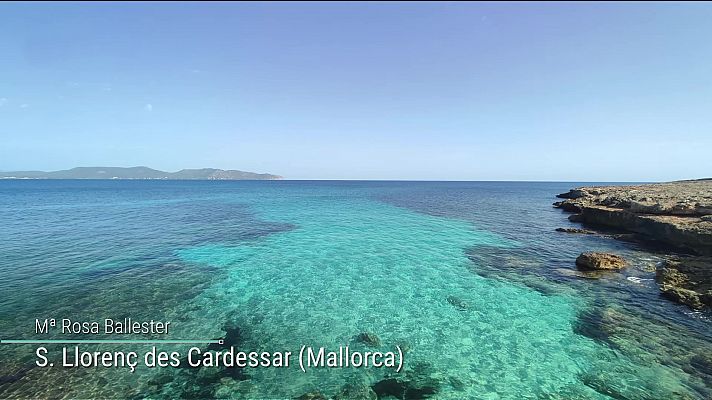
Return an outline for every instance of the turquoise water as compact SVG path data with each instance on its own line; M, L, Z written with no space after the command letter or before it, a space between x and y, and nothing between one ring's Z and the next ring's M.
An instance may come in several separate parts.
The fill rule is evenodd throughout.
M377 334L383 351L399 346L407 349L402 379L414 387L432 387L432 398L455 399L698 399L711 397L712 372L704 361L712 352L711 318L660 299L652 277L659 256L603 238L559 234L553 229L568 224L564 215L550 207L554 195L576 185L571 183L297 182L0 181L0 291L0 333L3 338L33 338L34 318L51 315L90 319L126 317L172 321L171 339L237 337L241 349L299 352L300 345L370 349L355 339L362 331ZM311 369L305 374L298 367L238 370L171 368L161 370L142 368L135 375L119 369L32 368L35 346L4 345L0 366L0 397L227 398L292 398L314 390L333 397L348 385L366 388L394 375L393 371L375 368ZM580 250L616 250L631 259L633 266L624 272L591 279L577 275L572 261Z

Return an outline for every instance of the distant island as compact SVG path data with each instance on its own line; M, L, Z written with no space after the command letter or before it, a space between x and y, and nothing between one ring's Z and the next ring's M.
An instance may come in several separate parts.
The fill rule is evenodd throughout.
M52 171L48 172L42 171L16 171L6 172L0 171L0 179L122 179L126 180L145 179L180 180L275 180L282 179L282 176L264 173L258 173L235 170L226 170L210 168L194 169L185 169L175 172L167 172L140 166L138 167L78 167L66 170Z

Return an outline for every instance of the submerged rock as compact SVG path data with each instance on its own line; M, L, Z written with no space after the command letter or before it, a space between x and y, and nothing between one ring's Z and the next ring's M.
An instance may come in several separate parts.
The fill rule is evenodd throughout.
M440 380L435 377L440 375L430 364L424 363L417 363L410 369L400 373L389 375L376 383L371 387L379 399L382 398L394 397L403 400L425 399L437 394L442 384Z
M11 374L5 375L0 375L0 385L8 383L12 383L17 381L21 379L31 370L35 367L35 363L26 364L17 371Z
M460 379L456 377L449 377L449 382L453 389L457 390L458 391L464 391L467 387L467 385Z
M704 353L699 353L694 355L690 359L690 366L699 372L712 378L712 354ZM712 379L710 381L712 384Z
M357 335L356 339L357 341L365 344L372 347L380 347L381 343L380 338L376 335L372 333L368 332L363 332L358 335Z
M572 277L591 280L594 280L602 278L606 276L606 272L599 270L583 270L564 268L556 268L551 270L562 276L567 277Z
M236 323L232 322L228 322L223 325L223 329L226 333L222 339L224 344L213 343L208 346L208 350L220 350L220 349L232 347L232 346L237 347L242 344L243 340L243 334L241 329Z
M309 392L301 395L295 398L295 400L328 400L328 397L327 397L318 391L312 391L314 392Z
M407 353L411 348L410 342L403 340L396 342L396 346L398 346L401 350L403 353Z
M222 328L226 333L222 339L223 343L212 343L206 348L211 351L217 351L233 347L238 348L242 347L245 340L245 336L243 331L239 325L233 321L226 321ZM225 367L223 366L217 369L211 368L208 369L214 370L219 373L218 378L227 377L237 381L242 381L250 379L244 368L236 367ZM187 359L182 358L180 368L187 368L192 369L195 367L190 367L187 363ZM202 370L204 368L199 368L198 371Z
M371 387L365 384L349 384L344 386L340 392L335 396L334 395L334 400L377 400L378 396Z
M378 398L392 396L402 400L406 400L425 399L437 393L438 389L439 383L433 380L419 381L408 380L401 377L390 377L382 380L373 385L373 390Z
M621 383L614 380L612 380L607 376L603 374L595 374L590 373L580 376L581 382L595 391L609 398L620 400L630 400L630 397L626 396L618 387Z
M627 264L624 258L614 254L595 252L583 252L576 260L577 267L582 270L618 270L624 268Z
M447 299L448 303L449 303L453 306L460 311L464 311L468 309L469 305L463 300L455 296L448 296Z
M636 336L641 333L637 330L643 327L643 321L634 317L633 315L615 307L609 306L599 306L583 310L578 313L573 329L575 333L596 340L604 342L614 347L619 347L614 339L616 336L625 337Z

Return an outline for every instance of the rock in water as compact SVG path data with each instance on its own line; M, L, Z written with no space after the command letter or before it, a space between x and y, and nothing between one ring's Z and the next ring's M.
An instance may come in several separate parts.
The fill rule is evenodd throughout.
M660 285L660 289L664 297L679 303L684 304L694 309L701 309L705 307L712 307L712 257L676 257L663 263L656 272L656 280Z
M396 398L402 400L420 400L428 398L435 395L440 390L442 376L437 373L430 364L422 364L416 363L411 370L407 370L402 373L388 375L376 383L371 387L379 399L390 398Z
M624 258L614 254L594 252L583 252L576 260L577 267L582 270L618 270L624 268L627 264Z
M585 229L573 228L556 228L557 233L558 232L570 233L579 234L595 234L595 232L590 230Z
M371 387L365 384L348 384L342 388L341 392L337 394L334 398L334 400L377 400L378 397Z
M321 393L317 391L313 391L315 392L309 392L295 398L295 400L327 400L328 398Z
M560 208L567 212L578 213L580 213L582 210L576 203L564 201L554 202L553 205L556 208Z
M382 398L394 397L401 400L419 400L428 398L436 394L438 390L439 382L432 380L419 381L415 380L408 380L401 377L386 378L374 384L373 389L379 399Z
M579 189L573 189L568 192L559 194L555 197L561 198L568 199L577 199L585 196L586 194L583 190Z
M693 368L702 373L709 376L712 376L712 355L704 353L699 353L692 356L690 360L690 364Z
M242 343L243 339L243 335L241 330L239 326L232 322L228 322L224 324L223 329L226 333L223 339L223 344L212 343L208 346L208 350L219 350L230 347L239 347Z
M464 311L468 309L468 305L466 302L459 298L455 296L447 296L447 301L457 309L461 311Z
M614 235L615 239L635 242L658 249L681 252L684 256L695 253L696 257L678 257L659 267L656 278L664 297L697 309L708 307L712 309L712 256L712 222L712 179L695 180L628 186L613 186L581 187L556 196L565 200L556 202L553 206L575 213L569 217L570 221L581 222L594 227L607 227L623 233ZM596 266L586 258L579 257L577 264L582 271Z

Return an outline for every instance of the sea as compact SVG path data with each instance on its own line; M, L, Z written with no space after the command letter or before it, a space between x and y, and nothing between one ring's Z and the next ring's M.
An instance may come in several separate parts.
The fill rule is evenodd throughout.
M576 226L553 204L556 195L587 182L248 181L78 180L0 180L0 340L155 339L154 343L57 344L0 343L0 398L235 399L347 398L528 399L712 399L712 316L663 299L655 281L655 269L666 255L606 236L559 233L555 228ZM293 352L290 367L191 367L185 364L163 367L137 366L134 372L123 366L62 367L62 349L87 351L186 352L195 345L204 351L217 351L228 345L243 351ZM354 352L402 352L402 368L365 366L300 368L296 356L304 346L336 351L347 346ZM105 335L59 332L59 320L102 322L106 319L171 322L169 333ZM624 256L630 264L623 272L588 274L576 270L575 259L582 251L608 251ZM219 340L224 344L162 344L163 340ZM37 348L44 347L53 366L38 366ZM58 321L47 333L37 333L37 321Z

